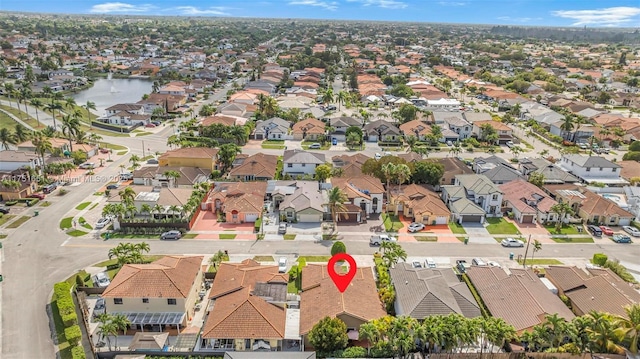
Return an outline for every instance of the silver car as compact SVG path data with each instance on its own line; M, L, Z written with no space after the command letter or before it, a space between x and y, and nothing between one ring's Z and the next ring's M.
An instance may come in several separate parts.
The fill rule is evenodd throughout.
M506 238L501 241L501 245L504 247L524 247L524 243L522 241L514 239L515 238Z
M278 261L278 269L279 273L285 273L287 268L287 258L285 257L280 257Z
M623 226L623 230L631 235L635 237L640 237L640 230L637 229L637 228L630 226Z

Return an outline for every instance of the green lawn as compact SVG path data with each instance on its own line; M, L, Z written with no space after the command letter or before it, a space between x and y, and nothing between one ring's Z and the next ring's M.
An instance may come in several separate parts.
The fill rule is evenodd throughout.
M569 238L555 238L551 238L554 242L559 243L594 243L594 242L593 238L589 237Z
M95 207L99 205L99 203L94 203L89 209L89 210L93 210Z
M4 112L0 112L0 129L5 128L6 128L12 131L15 129L15 125L19 122L17 122L12 118Z
M296 238L296 234L284 234L284 240L294 240Z
M194 239L196 238L198 234L196 233L187 233L182 236L183 239Z
M101 145L107 148L116 151L128 151L128 148L125 146L114 144L108 143L104 143Z
M448 225L451 230L453 234L466 234L466 233L465 229L461 225L456 222L450 222Z
M514 224L508 222L502 218L490 217L485 220L490 224L486 228L490 234L510 234L514 235L521 234L517 228Z
M564 264L560 261L556 259L550 258L536 258L532 259L528 258L526 262L527 265L560 265ZM519 259L518 261L519 265L523 263L523 259Z
M224 234L219 234L219 239L224 240L232 240L236 238L236 234L226 234L222 233Z
M261 262L275 262L275 260L273 256L255 256L252 258L256 261Z
M262 142L261 147L264 149L285 149L284 140L266 140Z
M87 234L89 232L85 232L80 230L74 230L70 232L67 232L67 234L73 237L79 237Z
M298 259L299 262L301 258L305 260L307 262L305 263L316 262L328 262L330 258L330 256L300 256Z
M418 241L423 242L437 242L437 236L433 235L434 236L417 236L414 238Z
M4 216L0 217L0 226L1 226L10 220L11 220L17 216L15 215L8 214L6 215L2 215Z
M4 234L0 234L0 239L3 239L7 237L9 235Z
M59 226L61 227L59 228L63 230L71 228L72 226L73 217L67 217L62 219Z
M51 205L51 202L45 201L41 201L40 203L39 201L39 206L42 207L47 207Z
M563 225L560 231L556 231L556 228L554 224L549 224L551 225L544 225L545 228L552 234L563 234L567 235L574 234L579 234L582 232L578 232L578 231L575 225Z
M17 228L24 223L30 219L32 217L26 216L21 216L16 220L9 224L6 228Z
M399 232L397 231L405 226L400 222L398 217L394 215L391 215L386 213L382 213L382 217L384 226L386 231L389 232Z
M92 203L90 202L85 202L81 203L74 208L77 210L82 210L89 206Z
M338 238L337 234L323 234L322 236L322 240L337 240Z

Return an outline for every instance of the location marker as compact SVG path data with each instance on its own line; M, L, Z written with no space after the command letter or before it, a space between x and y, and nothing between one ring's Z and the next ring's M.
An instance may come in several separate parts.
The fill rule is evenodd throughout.
M327 267L328 273L331 278L339 291L343 293L347 288L356 274L357 269L355 261L349 254L345 253L338 253L331 257L328 263ZM345 274L341 274L335 271L335 267L336 263L340 261L346 261L349 265L349 271Z

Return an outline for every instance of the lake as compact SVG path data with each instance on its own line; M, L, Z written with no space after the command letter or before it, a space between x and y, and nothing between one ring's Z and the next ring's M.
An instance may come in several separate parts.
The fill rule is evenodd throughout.
M142 99L142 95L151 93L153 82L148 80L138 79L97 79L91 88L82 91L72 96L78 105L85 105L87 101L91 101L95 103L96 109L94 113L101 116L105 114L105 109L111 106L121 103L135 103Z

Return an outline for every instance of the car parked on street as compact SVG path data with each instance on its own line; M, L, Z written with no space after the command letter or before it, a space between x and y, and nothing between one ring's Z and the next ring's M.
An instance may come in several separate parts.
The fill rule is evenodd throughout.
M592 225L588 225L587 228L590 233L594 236L599 237L601 237L603 233L599 226Z
M286 234L287 230L287 223L280 223L278 229L278 234Z
M95 163L90 162L86 162L79 165L78 168L83 169L94 169L95 167Z
M9 208L4 206L0 206L0 213L4 214L8 214L10 211L10 209Z
M632 243L631 238L627 235L619 234L617 234L613 236L613 241L617 243Z
M506 238L501 241L501 245L504 247L524 247L524 243L522 241L514 239L509 237L510 238Z
M603 234L610 236L614 235L613 231L610 227L604 226L599 226L599 227Z
M425 267L428 268L435 268L437 267L436 263L433 258L429 257L427 257L425 261Z
M390 236L386 234L379 234L377 235L372 235L370 238L370 245L381 245L383 241L384 242L397 242L397 238Z
M635 237L640 237L640 230L637 229L637 228L630 226L623 226L623 230L631 235Z
M425 228L425 225L423 223L413 222L408 227L408 232L412 233L420 231Z
M108 223L110 223L111 220L112 219L103 217L104 218L101 218L96 222L95 229L101 229L105 227Z
M171 230L161 234L160 239L163 240L176 240L181 238L182 234L180 231L176 230Z
M307 148L312 149L321 149L321 144L319 143L313 143Z
M108 185L107 184L106 189L111 190L118 189L120 185L116 183L113 183Z
M45 194L37 193L33 193L26 197L31 198L36 198L41 200L45 199Z
M413 261L412 263L412 267L415 268L423 268L422 263L419 261Z

